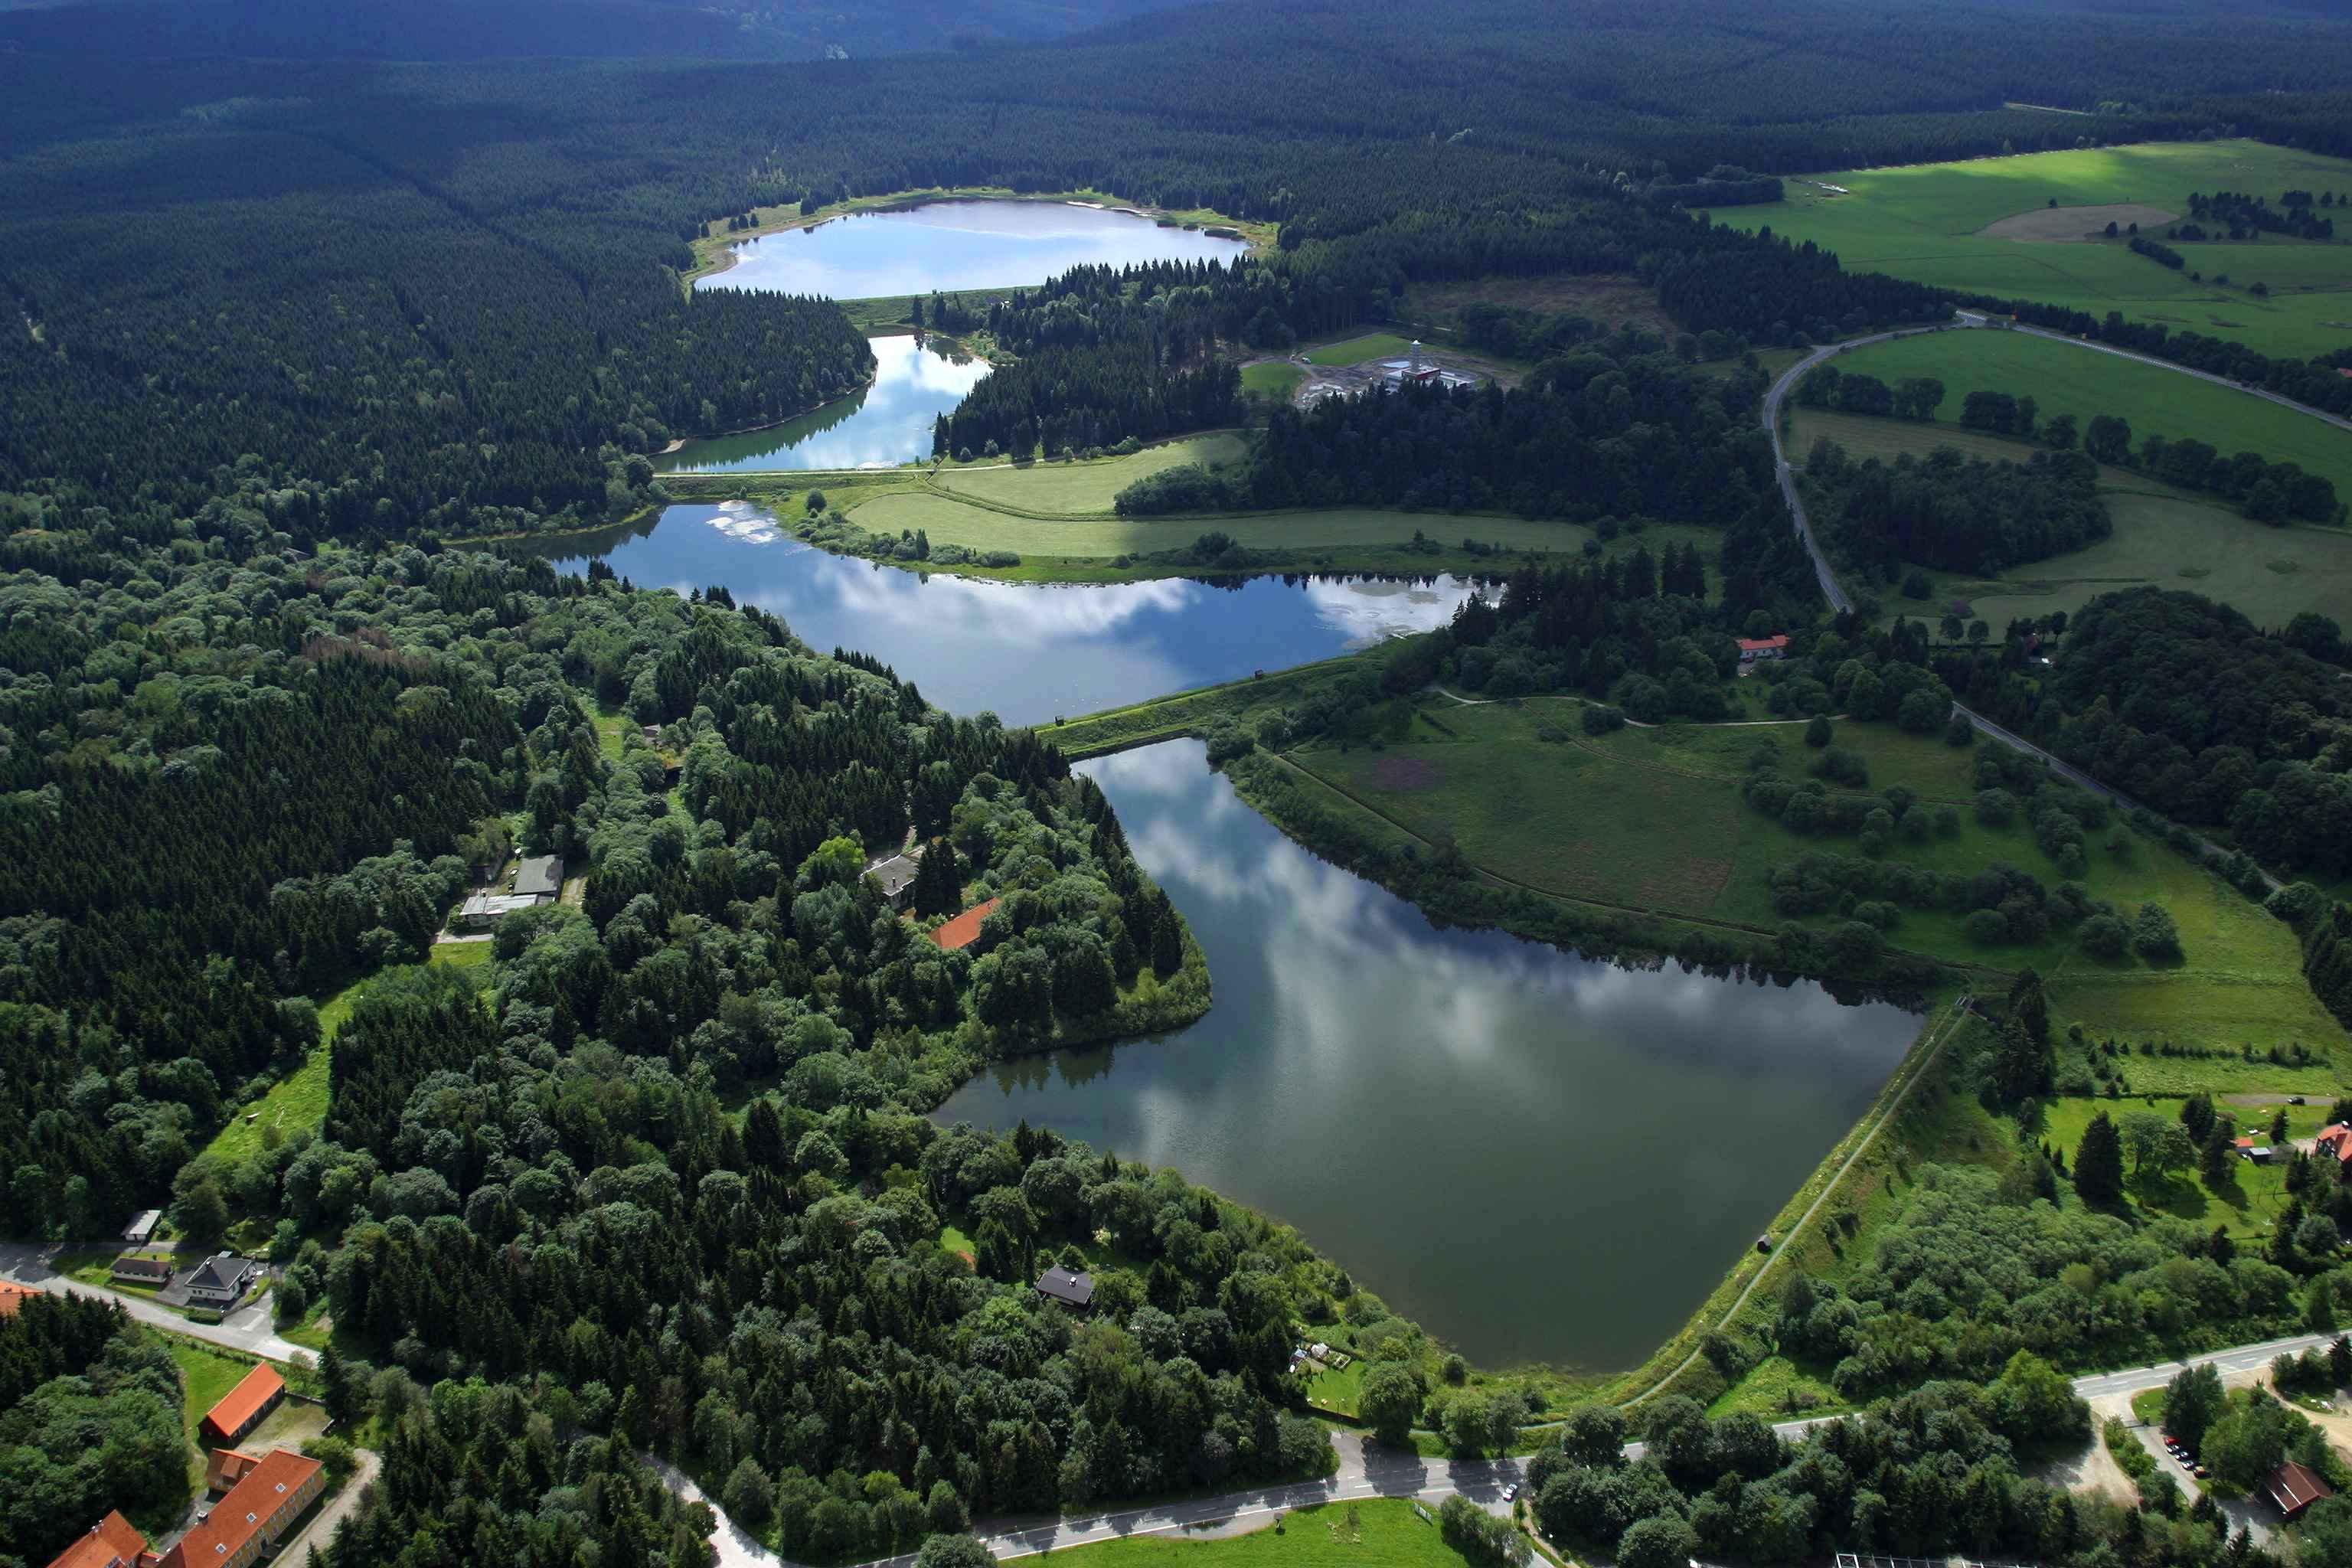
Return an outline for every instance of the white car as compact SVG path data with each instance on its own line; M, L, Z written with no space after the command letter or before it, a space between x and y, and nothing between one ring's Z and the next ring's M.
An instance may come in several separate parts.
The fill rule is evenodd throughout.
M1505 1488L1502 1495L1505 1501L1508 1502L1515 1501L1520 1489L1517 1483L1511 1483Z

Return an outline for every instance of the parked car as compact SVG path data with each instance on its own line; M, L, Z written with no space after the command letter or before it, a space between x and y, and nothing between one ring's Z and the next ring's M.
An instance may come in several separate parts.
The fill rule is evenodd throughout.
M1519 1492L1519 1487L1516 1482L1508 1485L1504 1489L1503 1495L1504 1500L1507 1502L1515 1501Z

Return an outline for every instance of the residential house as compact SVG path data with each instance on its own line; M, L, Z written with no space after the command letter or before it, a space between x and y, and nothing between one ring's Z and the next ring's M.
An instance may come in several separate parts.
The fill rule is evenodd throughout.
M191 1307L225 1310L236 1302L262 1271L257 1261L224 1252L205 1260L192 1276L188 1285L189 1303Z
M118 1511L110 1511L100 1522L70 1544L49 1563L49 1568L137 1568L154 1561L146 1538Z
M537 907L546 900L534 896L478 892L470 897L461 905L456 922L464 927L478 929L490 925L509 913Z
M2315 1138L2314 1157L2333 1160L2340 1181L2352 1180L2352 1125L2336 1121L2326 1127Z
M2319 1476L2303 1465L2287 1460L2271 1472L2263 1480L2263 1489L2289 1521L2296 1520L2316 1500L2333 1495L2332 1488Z
M919 868L920 850L892 855L869 866L864 873L877 881L887 901L894 910L903 909L910 893Z
M518 863L511 893L517 898L529 897L542 902L553 900L560 893L565 864L560 857L551 855L524 858Z
M325 1489L324 1466L292 1450L277 1449L262 1457L194 1528L161 1558L160 1568L247 1568L279 1540Z
M2269 1163L2273 1157L2273 1150L2266 1139L2253 1136L2242 1136L2232 1140L2232 1146L2240 1158L2257 1163Z
M125 1243L134 1246L143 1246L152 1241L163 1217L162 1211L155 1208L138 1212L132 1218L122 1233L121 1238Z
M1761 659L1779 659L1786 657L1790 639L1785 634L1760 639L1738 638L1739 662L1743 664L1752 663Z
M19 1309L24 1301L40 1293L32 1288L0 1279L0 1317L13 1316Z
M204 1440L227 1448L252 1431L283 1399L286 1387L280 1375L267 1363L258 1363L201 1419L199 1435Z
M1034 1289L1040 1296L1079 1311L1088 1310L1094 1291L1094 1283L1090 1274L1055 1266L1047 1268L1036 1281Z
M940 949L951 951L966 947L977 939L985 918L999 906L1001 899L991 898L944 922L929 934Z
M115 1281L140 1288L160 1289L169 1284L175 1270L171 1258L126 1255L116 1258L110 1268L110 1276Z

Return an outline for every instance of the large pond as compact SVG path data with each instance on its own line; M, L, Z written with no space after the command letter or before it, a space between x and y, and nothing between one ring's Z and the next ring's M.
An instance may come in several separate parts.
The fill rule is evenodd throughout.
M697 279L696 288L742 288L847 300L1033 286L1083 264L1121 266L1172 260L1233 260L1246 252L1244 241L1217 238L1118 211L1048 202L959 201L849 216L748 240L736 247L733 266Z
M878 658L918 684L929 701L958 713L992 710L1011 723L1040 723L1320 658L1402 633L1432 629L1448 621L1472 584L1443 574L1428 581L1259 578L1223 586L1176 579L1113 585L1048 587L918 574L825 552L784 536L764 512L732 504L667 507L654 523L552 542L544 552L575 571L593 554L640 586L689 591L724 584L737 601L779 614L803 640L818 648L849 647Z
M788 422L763 429L693 442L655 459L659 471L694 473L887 467L930 457L936 416L952 410L989 371L988 363L968 354L950 353L940 340L901 335L868 339L877 362L876 380L864 391Z
M1538 1361L1599 1369L1635 1364L1680 1325L1864 1109L1916 1033L1916 1018L1890 1005L1843 1005L1812 984L1777 986L1591 963L1497 933L1437 930L1409 903L1298 848L1242 803L1194 742L1171 742L1084 764L1115 803L1134 851L1183 911L1209 957L1217 1000L1206 1018L1175 1037L1007 1063L965 1086L940 1115L1007 1128L1024 1119L1184 1173L1288 1221L1391 1303L1487 1366ZM719 585L781 616L812 646L856 647L887 660L940 706L1034 722L1302 661L1449 617L1466 584L1256 580L1236 591L1182 582L1061 589L918 576L799 546L751 510L677 506L655 526L562 545L559 561L593 552L642 586Z

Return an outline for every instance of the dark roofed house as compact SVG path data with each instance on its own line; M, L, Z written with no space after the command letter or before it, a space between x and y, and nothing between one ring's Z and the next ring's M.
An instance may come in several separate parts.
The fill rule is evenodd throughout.
M188 1282L189 1305L195 1307L226 1309L239 1300L261 1270L257 1262L226 1252L207 1259L199 1266Z
M893 909L902 908L908 897L918 871L919 856L919 852L893 855L868 867L866 873L878 883L885 897Z
M552 855L523 858L518 863L512 891L515 896L546 900L554 898L561 891L564 865L561 858Z
M2266 1477L2263 1483L2265 1491L2288 1521L2295 1520L2316 1500L2333 1495L2332 1488L2315 1473L2303 1465L2290 1460L2283 1463Z
M1034 1288L1041 1296L1078 1310L1087 1310L1090 1306L1095 1289L1091 1275L1055 1266L1046 1269L1037 1280Z

